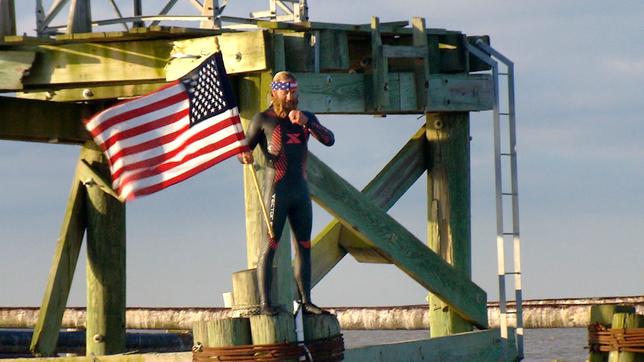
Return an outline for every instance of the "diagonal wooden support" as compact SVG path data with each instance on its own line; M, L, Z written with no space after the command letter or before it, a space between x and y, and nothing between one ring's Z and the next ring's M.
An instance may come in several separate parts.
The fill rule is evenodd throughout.
M87 333L93 337L87 339L87 350L94 355L110 354L124 352L125 345L125 205L117 199L117 195L106 182L109 172L103 154L91 140L82 147L60 236L56 248L47 286L32 339L30 349L34 354L48 356L54 355L65 309L85 230L87 230L88 250L88 294Z
M389 162L362 191L376 205L387 211L396 202L426 170L425 153L426 146L425 127L421 127ZM347 253L347 248L356 247L364 243L359 235L349 228L344 227L337 219L329 223L312 241L312 258L314 262L312 268L312 285L317 284ZM350 251L355 257L354 250Z
M63 316L79 254L86 225L86 192L80 180L82 169L81 161L79 160L76 172L73 181L65 215L57 243L51 268L37 323L35 327L31 343L30 349L35 355L48 356L54 355Z
M440 297L460 315L480 328L487 328L486 293L474 283L462 272L455 269L428 248L412 234L371 201L312 154L309 154L308 173L311 194L321 206L340 220L344 226L353 230L367 240L378 252L427 289Z

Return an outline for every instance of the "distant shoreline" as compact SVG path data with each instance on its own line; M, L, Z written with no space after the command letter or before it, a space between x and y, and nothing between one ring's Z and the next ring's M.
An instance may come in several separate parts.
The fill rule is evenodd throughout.
M644 296L622 296L618 297L601 297L523 300L524 328L569 328L586 327L589 323L589 313L591 305L604 304L634 305L638 313L644 314ZM427 305L404 305L400 306L379 306L325 307L337 315L342 329L347 330L409 330L429 328L429 309ZM131 307L126 310L127 329L138 329L191 330L193 321L225 318L233 316L234 311L229 308L183 307L170 307L148 308ZM0 307L0 328L17 328L30 329L34 327L38 317L39 307ZM66 309L63 319L62 328L84 329L85 321L85 307L71 307ZM491 328L498 327L499 315L498 302L487 302L489 324ZM510 326L516 325L513 315L508 315L508 322ZM514 301L508 301L508 309L514 309Z

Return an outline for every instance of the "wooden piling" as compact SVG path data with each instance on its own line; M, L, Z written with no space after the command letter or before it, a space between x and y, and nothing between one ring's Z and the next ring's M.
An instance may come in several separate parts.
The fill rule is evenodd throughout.
M324 339L334 337L340 335L340 326L337 317L332 314L324 314L320 315L304 315L303 321L304 327L304 333L305 341L312 341L320 339Z
M222 347L243 345L247 345L251 344L250 322L248 318L228 318L219 320L205 321L201 321L193 323L193 343L195 346L200 344L206 347Z
M469 113L438 113L426 115L426 123L428 146L427 153L428 181L427 185L428 201L428 246L456 269L471 277L471 237L470 214L470 172ZM429 296L430 320L430 337L439 337L472 330L472 325L457 315L448 304L432 293Z
M125 226L125 204L106 193L91 179L83 180L87 188L87 327L86 350L88 355L98 355L115 354L125 352L126 261ZM83 146L82 159L100 176L110 179L109 169L103 154L93 142L88 142Z
M635 314L634 312L629 312L627 313L614 313L612 319L612 329L629 328L636 328L644 326L644 320L643 316ZM608 353L608 362L629 362L644 361L644 354L637 354L633 352L617 351L612 351Z
M260 299L257 281L256 269L249 269L236 272L232 274L233 298L232 310L242 315L256 313L259 308ZM273 268L273 273L274 277L271 286L271 295L278 295L278 281L279 277L277 274L276 268Z
M287 312L281 312L274 316L262 315L255 315L250 317L251 332L253 344L259 345L264 344L272 344L294 342L296 339L294 319L292 314Z
M595 324L599 324L604 327L611 328L613 327L613 316L617 313L635 313L635 307L622 305L593 305L590 310L590 318L589 322L591 325ZM590 351L589 362L603 362L608 361L609 354L605 352L594 352Z

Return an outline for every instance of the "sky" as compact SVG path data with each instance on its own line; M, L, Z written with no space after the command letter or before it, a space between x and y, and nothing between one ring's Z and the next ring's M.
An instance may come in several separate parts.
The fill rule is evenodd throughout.
M524 299L642 295L644 286L644 194L642 190L644 152L642 108L644 93L644 3L635 0L610 3L599 1L516 1L410 0L365 2L332 0L309 0L310 18L314 21L356 24L368 23L372 15L380 17L381 22L407 20L414 16L424 16L428 27L462 31L468 35L489 35L495 48L515 62L516 79L517 145ZM231 273L246 268L241 167L234 158L157 194L127 204L127 306L223 306L222 294L231 290ZM80 147L76 146L0 141L0 227L2 240L0 256L0 306L38 306L41 302ZM337 143L330 149L311 141L310 150L360 190L424 122L416 116L319 116L322 123L334 131ZM497 275L492 116L490 111L471 114L472 254L472 278L494 301L498 296ZM426 291L393 265L361 264L348 255L312 290L315 303L325 306L425 304ZM426 179L424 175L388 213L422 240L426 240ZM85 260L83 248L67 306L85 306ZM32 33L35 26L34 1L16 2L19 33ZM249 11L268 8L267 0L231 1L223 15L246 16ZM314 207L314 235L332 219L322 208ZM95 18L112 16L102 1L92 2ZM179 1L178 10L194 15L187 1ZM127 15L129 2L119 1ZM64 13L54 23L64 23Z

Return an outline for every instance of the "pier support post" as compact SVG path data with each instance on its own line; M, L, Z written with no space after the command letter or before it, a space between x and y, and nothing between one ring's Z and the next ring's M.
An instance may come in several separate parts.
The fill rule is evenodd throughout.
M87 189L87 305L86 347L87 355L102 355L122 353L126 351L125 345L126 265L125 204L105 192L92 181L85 181ZM107 163L103 154L93 142L88 142L83 147L81 158L100 176L109 179L110 175Z
M455 268L471 278L471 237L470 214L470 156L469 113L437 113L426 115L426 134L428 142L427 158L428 180L427 186L428 200L428 246ZM472 325L461 318L446 303L430 292L429 297L430 319L430 337L439 337L472 330Z
M336 316L332 314L311 315L305 314L303 318L304 330L304 335L305 341L311 341L329 338L337 336L341 333L339 322Z
M202 344L205 347L223 347L245 345L251 344L250 322L248 318L228 318L218 320L197 322L193 324L193 341L194 345Z
M15 35L16 33L15 6L15 0L0 0L0 41L6 35Z
M634 312L627 313L614 313L612 320L612 329L631 328L638 328L644 325L644 316L638 315ZM636 354L635 352L615 351L611 351L608 355L608 362L630 362L643 361L644 359L642 354Z
M294 318L290 312L281 312L274 316L262 315L255 315L250 317L250 324L253 344L257 345L268 344L287 343L296 341Z
M589 324L599 324L608 328L613 328L613 316L618 313L635 313L635 308L632 306L609 304L604 305L593 305L590 310ZM603 362L608 361L608 353L604 352L590 352L589 362Z
M233 273L232 278L232 283L233 289L232 293L233 297L232 309L240 315L247 315L255 313L259 310L260 299L257 281L256 269L249 269ZM275 268L273 268L273 274L274 276L270 291L272 296L279 295L278 287L279 279Z

